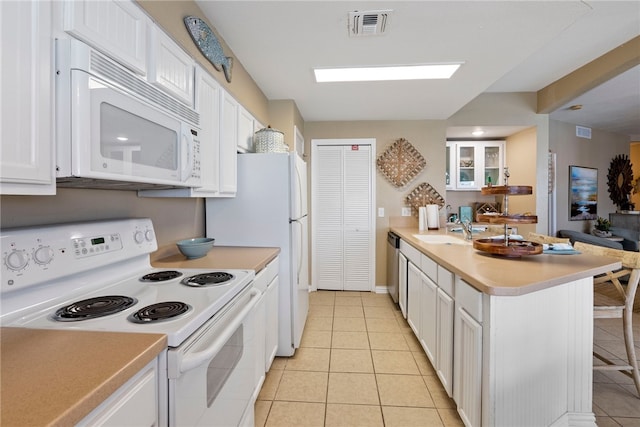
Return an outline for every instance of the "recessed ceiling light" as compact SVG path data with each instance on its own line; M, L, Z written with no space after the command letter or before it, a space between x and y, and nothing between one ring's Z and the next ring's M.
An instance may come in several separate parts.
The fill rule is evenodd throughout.
M471 132L472 136L477 136L475 137L483 135L485 132L482 130L475 130Z
M342 68L322 68L314 69L315 76L317 82L339 82L372 81L409 80L432 79L448 79L452 76L462 63L452 63L448 64L438 64L416 65L364 67Z
M115 138L119 141L123 141L122 142L128 141L128 137L118 136L120 137Z

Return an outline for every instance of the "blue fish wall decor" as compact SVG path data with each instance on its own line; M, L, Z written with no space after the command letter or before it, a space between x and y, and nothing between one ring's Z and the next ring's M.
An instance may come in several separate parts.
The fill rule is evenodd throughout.
M206 23L201 19L194 16L188 16L183 19L187 29L191 37L200 51L212 64L217 71L223 70L227 82L231 83L231 74L233 62L233 58L225 56L222 48L216 36Z

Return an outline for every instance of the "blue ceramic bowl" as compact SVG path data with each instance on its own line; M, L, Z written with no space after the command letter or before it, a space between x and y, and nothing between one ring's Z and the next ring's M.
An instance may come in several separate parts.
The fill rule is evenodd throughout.
M179 240L176 244L181 253L189 259L194 259L204 257L209 251L213 246L215 238L190 238L192 239Z

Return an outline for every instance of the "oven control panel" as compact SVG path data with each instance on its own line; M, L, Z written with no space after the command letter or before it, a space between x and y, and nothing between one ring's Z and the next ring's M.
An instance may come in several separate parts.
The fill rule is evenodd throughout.
M70 283L83 272L96 270L100 268L106 269L119 262L140 259L141 263L149 264L149 254L158 249L151 220L145 217L135 219L111 220L6 229L0 236L0 291L3 293L45 284L49 285L59 280Z
M72 245L74 252L76 258L82 258L102 254L108 252L117 251L122 249L122 240L119 233L114 233L107 235L102 235L76 238L72 239Z

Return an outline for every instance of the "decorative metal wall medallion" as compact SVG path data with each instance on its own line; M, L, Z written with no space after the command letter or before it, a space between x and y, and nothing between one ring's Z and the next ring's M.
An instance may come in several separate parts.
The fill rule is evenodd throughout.
M436 204L441 208L444 206L445 202L444 198L429 184L425 182L420 184L406 196L404 203L411 206L413 215L417 216L418 214L419 207L429 204Z
M627 155L621 154L612 159L608 172L608 189L610 198L619 209L624 210L628 210L629 201L628 197L629 197L633 188L633 178L632 165Z
M400 138L393 143L387 150L378 157L376 162L378 170L396 187L400 188L406 185L414 179L426 166L426 162L423 156L404 138Z
M226 79L230 84L233 62L233 58L225 56L222 48L216 36L206 23L201 19L194 16L186 16L184 20L185 25L191 37L198 48L201 52L211 63L217 71L223 70Z

